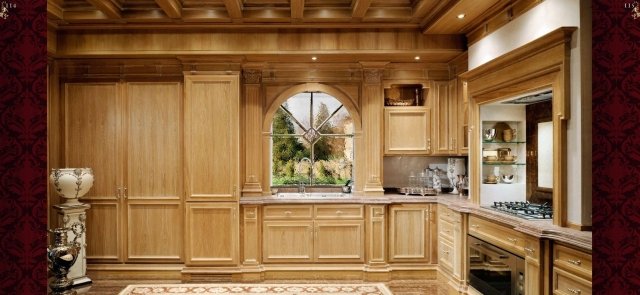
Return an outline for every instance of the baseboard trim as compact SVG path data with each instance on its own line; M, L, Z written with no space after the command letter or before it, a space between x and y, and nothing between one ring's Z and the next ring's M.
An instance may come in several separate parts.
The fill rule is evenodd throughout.
M142 280L146 279L169 280L181 280L181 272L184 267L184 264L101 264L87 264L87 277L97 280L108 280L115 279L119 280L126 279L138 279Z
M336 264L326 265L311 264L279 265L260 265L248 267L203 267L185 266L181 264L155 264L151 265L133 264L89 264L87 272L87 276L95 280L134 279L179 280L183 282L258 282L266 280L345 280L379 282L394 280L436 280L438 276L438 265L415 264L389 265L385 267L368 268L367 265Z

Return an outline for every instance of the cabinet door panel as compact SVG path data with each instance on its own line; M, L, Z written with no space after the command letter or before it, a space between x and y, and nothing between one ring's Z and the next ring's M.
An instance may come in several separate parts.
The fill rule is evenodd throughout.
M430 152L431 148L431 141L429 127L430 113L428 108L416 107L389 107L385 109L385 154L426 154Z
M434 82L432 87L434 118L433 128L434 144L434 153L439 154L448 154L451 143L451 138L449 130L451 112L450 110L451 106L449 98L449 87L447 82Z
M126 83L127 127L127 195L129 199L180 199L182 170L181 135L181 83L159 83Z
M120 144L118 137L120 132L121 122L118 106L118 94L119 88L117 83L67 83L64 90L65 112L65 167L89 167L93 169L94 175L94 185L83 199L116 199L116 190L122 179L120 178L122 174L119 159L120 154L119 150Z
M311 262L313 258L312 256L313 252L313 221L309 220L303 221L264 221L263 234L263 258L264 262Z
M353 221L316 221L315 252L315 258L317 262L364 262L364 221L359 220Z
M387 238L386 235L387 232L386 227L386 218L385 213L386 209L384 205L367 205L367 209L368 213L367 218L367 237L369 257L368 265L381 264L386 264L386 259Z
M239 228L237 217L238 205L234 203L187 203L186 228L187 232L185 244L186 249L185 253L187 265L234 265L238 263L239 251Z
M182 257L182 241L183 239L182 212L180 204L158 204L138 203L134 204L128 203L127 226L127 258L130 262L135 260L179 262Z
M192 200L234 200L238 198L239 173L239 90L238 77L233 75L209 75L205 76L185 76L185 125L186 173L187 197Z
M122 261L121 246L121 237L119 229L121 225L119 215L119 207L118 203L102 203L92 202L90 209L86 211L86 253L88 261L103 262L118 262Z
M390 211L390 221L389 238L390 242L389 249L390 253L389 255L390 261L395 262L409 261L414 262L429 262L429 245L428 240L430 239L429 224L429 205L424 205L401 205L391 206Z

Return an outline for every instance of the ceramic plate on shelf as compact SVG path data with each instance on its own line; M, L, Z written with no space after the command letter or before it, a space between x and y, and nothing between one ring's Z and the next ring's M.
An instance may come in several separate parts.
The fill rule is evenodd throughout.
M484 180L483 183L488 184L497 184L498 183L497 180L492 182L488 181L489 180Z

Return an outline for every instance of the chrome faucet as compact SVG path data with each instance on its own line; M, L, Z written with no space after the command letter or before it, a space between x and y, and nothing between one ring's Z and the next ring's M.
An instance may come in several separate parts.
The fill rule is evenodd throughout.
M314 164L312 160L306 157L303 157L299 162L297 166L297 173L301 174L301 164L306 161L310 164L309 184L309 185L313 185L313 164ZM305 193L305 187L304 182L300 182L298 188L298 193Z

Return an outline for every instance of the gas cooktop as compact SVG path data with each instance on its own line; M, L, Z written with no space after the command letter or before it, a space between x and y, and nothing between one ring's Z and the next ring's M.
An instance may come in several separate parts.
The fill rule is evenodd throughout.
M513 202L495 202L490 206L484 206L486 207L498 211L511 214L525 219L550 219L553 217L553 213L551 205L547 203L539 204L533 204L528 202L517 201Z

